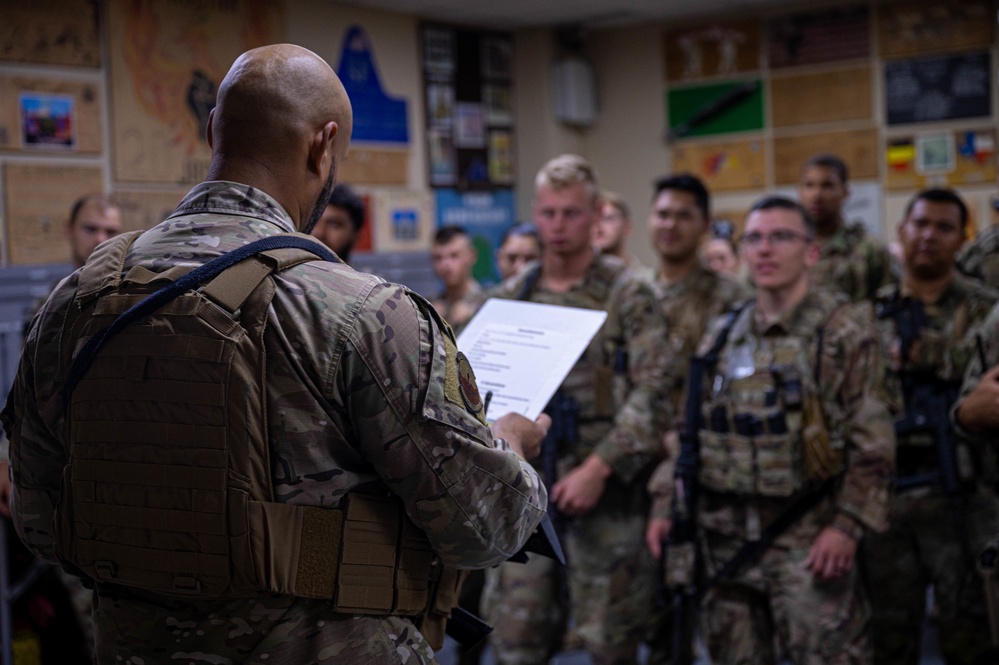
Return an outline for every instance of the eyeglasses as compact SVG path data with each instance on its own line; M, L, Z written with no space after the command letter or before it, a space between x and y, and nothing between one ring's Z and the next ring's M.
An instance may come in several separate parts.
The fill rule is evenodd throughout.
M786 229L778 229L778 230L765 234L757 232L748 233L743 235L740 240L740 244L746 247L753 248L757 248L765 239L771 246L787 246L799 239L809 243L812 239L811 236Z

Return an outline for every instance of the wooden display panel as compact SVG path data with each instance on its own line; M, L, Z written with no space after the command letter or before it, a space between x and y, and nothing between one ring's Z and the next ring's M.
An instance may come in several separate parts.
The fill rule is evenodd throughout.
M73 99L73 129L76 144L67 152L84 153L101 153L103 139L100 106L100 90L97 84L19 76L0 76L0 150L39 150L24 143L19 94L24 93L39 93L65 95Z
M700 177L711 191L729 191L760 188L766 186L766 147L763 139L749 139L736 141L689 144L673 147L671 163L673 172L689 172Z
M845 7L840 6L803 12L775 17L768 22L768 44L769 64L772 69L853 59L867 58L870 54L870 9L868 5L859 4Z
M171 214L186 194L188 189L169 191L115 191L112 196L113 201L118 205L121 211L122 225L124 231L141 230L147 230L158 224Z
M405 185L408 181L408 174L409 150L376 149L356 147L351 147L348 158L341 165L337 181L351 184L376 185Z
M920 139L938 137L948 131L924 133L920 135L904 137L894 137L888 140L885 152L886 168L885 187L889 190L906 190L915 191L930 187L957 187L967 185L992 185L996 180L996 130L983 128L979 130L953 132L952 153L950 157L951 164L937 169L927 169L920 164L927 159L919 153L927 149L921 145Z
M7 223L6 234L10 264L14 265L67 262L71 260L68 242L64 230L73 203L80 197L90 193L104 191L101 168L91 167L23 164L7 164L4 168L4 189L6 196L5 216Z
M689 80L709 76L728 76L742 72L755 71L761 69L761 27L758 21L747 21L718 23L665 32L664 40L665 69L667 80L671 82Z
M878 166L880 147L877 130L872 128L860 130L833 132L793 137L775 138L774 145L775 182L778 185L795 185L799 180L802 165L813 156L823 153L832 153L842 158L847 165L850 179L872 179L878 177Z
M878 38L881 56L887 58L904 57L946 51L956 51L991 47L994 37L995 14L991 0L964 0L957 2L950 0L933 0L919 2L905 1L880 4L877 9Z
M201 182L206 175L211 155L205 136L209 112L214 105L217 89L234 60L247 49L283 41L283 3L260 0L231 0L224 2L135 3L124 0L107 0L110 51L109 66L114 177L116 181L180 184Z
M806 124L871 118L873 114L871 74L869 65L849 69L791 76L774 77L771 81L772 109L773 127L785 127Z
M7 0L3 5L3 25L0 31L0 60L58 65L97 67L101 65L98 12L99 3L92 0L47 0L43 2L26 2L14 0Z

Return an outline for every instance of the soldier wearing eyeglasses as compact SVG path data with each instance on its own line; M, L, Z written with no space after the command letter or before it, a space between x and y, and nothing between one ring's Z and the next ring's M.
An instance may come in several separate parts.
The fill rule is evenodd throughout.
M888 493L894 459L894 436L888 395L883 387L883 357L870 303L851 304L844 295L811 286L810 271L820 256L814 221L800 204L784 197L766 197L751 207L741 242L742 257L757 289L755 298L737 312L716 319L700 343L699 356L717 354L715 362L702 363L701 382L692 379L689 389L699 407L693 427L697 437L684 437L681 458L697 447L697 523L704 575L701 626L713 663L775 663L782 657L794 663L853 664L871 662L871 650L866 631L869 609L854 562L859 540L866 531L882 531L887 527Z

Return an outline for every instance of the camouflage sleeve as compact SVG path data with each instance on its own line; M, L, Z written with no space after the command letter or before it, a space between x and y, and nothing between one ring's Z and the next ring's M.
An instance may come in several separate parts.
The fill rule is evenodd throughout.
M644 469L661 455L663 433L672 425L672 413L668 402L669 376L676 371L673 366L675 359L668 351L667 325L651 286L638 278L626 276L611 296L615 308L611 315L618 318L628 359L628 374L630 390L616 413L614 427L595 447L594 452L612 467L615 474L624 482L629 483Z
M67 450L60 437L64 427L59 352L63 315L76 288L74 279L68 279L48 300L30 328L15 380L1 416L9 440L12 475L12 517L19 536L31 551L39 557L55 562L52 525L60 493L63 468L68 462Z
M672 503L674 484L675 458L671 457L659 462L647 483L647 487L651 500L649 519L672 519Z
M827 372L836 393L830 409L836 412L833 421L840 421L841 428L833 425L834 431L841 431L845 441L845 456L846 468L836 499L839 512L872 530L883 531L888 525L889 490L895 463L895 442L892 409L896 404L885 388L885 370L884 357L871 306L867 302L839 309L827 326L831 338L824 350L822 371Z
M884 286L896 283L898 279L894 269L894 262L890 252L886 246L870 239L865 239L867 259L867 279L865 299L869 300L874 298L878 291Z
M529 464L510 451L497 448L487 426L475 413L482 408L473 380L468 382L451 337L441 331L429 304L396 285L381 284L371 292L351 332L338 377L359 450L391 490L403 500L408 515L426 534L443 562L463 568L478 568L497 564L517 552L544 516L548 496L538 475Z
M966 395L975 389L984 373L989 369L999 364L999 305L995 305L982 322L975 330L971 340L970 356L964 373L959 395L951 412L951 422L957 435L967 442L975 444L990 443L994 437L994 432L974 433L962 427L953 414ZM983 437L989 440L984 442Z

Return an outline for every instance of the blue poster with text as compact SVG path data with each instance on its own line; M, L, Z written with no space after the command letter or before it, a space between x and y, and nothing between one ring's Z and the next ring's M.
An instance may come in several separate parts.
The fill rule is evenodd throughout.
M460 192L454 189L436 189L437 226L459 226L469 233L478 252L478 258L472 272L476 279L484 283L495 283L498 279L494 258L494 252L501 242L503 233L516 222L516 206L513 189L504 189L481 192Z

